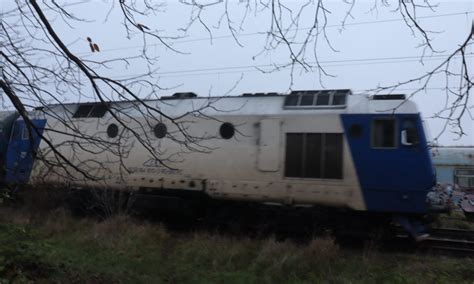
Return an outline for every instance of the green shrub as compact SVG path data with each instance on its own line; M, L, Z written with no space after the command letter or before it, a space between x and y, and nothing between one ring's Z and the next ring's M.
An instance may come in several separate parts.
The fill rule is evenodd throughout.
M37 244L32 233L23 226L19 226L7 224L0 224L0 279L15 280L31 280L39 278L45 278L52 270L48 267L40 262L41 257L36 248Z

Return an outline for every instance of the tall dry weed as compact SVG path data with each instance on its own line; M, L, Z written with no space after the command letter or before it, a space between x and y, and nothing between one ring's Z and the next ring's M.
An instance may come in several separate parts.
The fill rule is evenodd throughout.
M380 245L379 240L375 239L370 239L372 240L369 240L364 243L364 247L362 257L363 262L367 264L373 263L377 258L379 254L378 252L379 250Z
M196 263L196 265L206 265L216 271L224 269L238 270L249 265L249 260L252 260L257 247L258 243L248 238L227 236L216 233L198 231L188 235L184 235L176 239L170 239L164 246L164 254L173 256L175 262L185 262Z
M258 253L255 261L260 264L262 264L268 268L272 269L282 269L284 266L293 262L302 256L301 250L294 244L288 241L278 242L274 238L270 238L264 242L259 252Z
M339 246L333 238L327 237L321 238L316 238L311 241L304 250L307 257L314 258L321 260L335 260L341 256L341 251Z
M30 225L32 222L31 214L29 212L19 209L8 207L1 207L0 210L0 222L4 223L8 223L20 225Z
M21 188L11 196L11 200L4 204L0 204L0 221L6 223L10 223L24 225L42 225L45 220L49 219L51 214L60 207L64 199L65 191L57 188L35 187L26 186Z
M93 241L101 245L116 247L118 246L125 247L132 245L145 245L162 243L164 241L169 238L169 234L162 224L152 224L137 220L127 215L115 215L100 222L95 222L87 233L82 237L86 241Z
M260 250L257 255L255 260L257 268L267 277L270 277L267 282L287 282L299 275L314 274L322 273L326 275L333 275L332 265L337 262L342 255L340 248L332 238L325 237L313 239L308 245L298 245L292 242L288 241L279 242L272 238L265 241L262 245Z
M42 220L41 229L41 231L47 235L60 234L68 233L72 233L80 231L85 228L90 227L94 221L89 219L81 219L75 218L71 215L69 211L61 207L53 210Z

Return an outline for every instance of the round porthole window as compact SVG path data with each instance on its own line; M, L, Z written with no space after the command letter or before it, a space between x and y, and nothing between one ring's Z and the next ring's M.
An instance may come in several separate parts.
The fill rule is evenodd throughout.
M119 130L117 125L115 124L110 124L107 129L107 134L109 138L115 138L118 134Z
M167 133L167 128L165 124L163 123L159 123L154 127L153 132L154 130L154 134L157 138L161 138L160 139L165 137Z
M353 138L358 138L362 136L363 130L362 126L359 124L352 124L349 129L349 136Z
M223 123L220 128L220 136L225 139L229 139L233 137L235 133L235 131L234 127L231 123L225 122L227 123Z

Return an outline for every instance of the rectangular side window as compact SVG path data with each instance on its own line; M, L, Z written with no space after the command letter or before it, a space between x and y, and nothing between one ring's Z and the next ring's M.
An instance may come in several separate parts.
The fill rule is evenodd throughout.
M381 119L375 119L372 124L372 148L396 148L397 146L396 120L389 118L383 118Z
M321 93L317 95L316 105L329 105L329 99L330 97L328 93Z
M73 116L73 118L77 118L88 117L89 114L93 106L94 105L80 105L77 109Z
M339 108L344 108L346 104L346 98L351 94L351 90L345 89L343 90L308 90L294 91L285 98L284 103L284 108L296 109L316 109Z
M474 168L470 169L456 169L455 172L454 180L457 185L461 188L474 188Z
M297 106L298 104L299 96L297 95L288 95L285 99L285 106Z
M309 106L313 105L314 96L315 95L311 93L307 93L303 95L302 94L300 105L305 106Z
M325 150L324 157L325 155L324 163L325 161L324 167L325 171L324 172L324 177L327 178L338 179L342 179L342 134L325 134Z
M103 104L99 104L101 105L95 105L90 113L88 117L103 117L107 111L108 109L107 105Z
M17 123L14 124L13 130L11 134L11 140L20 140L22 136L22 131L21 124L17 122Z
M21 139L24 140L29 140L29 134L28 129L26 125L24 125L22 131L22 135Z
M305 159L305 171L302 177L315 178L322 178L322 162L321 164L322 158L322 134L308 133L310 134L306 134L305 148L306 152L304 157Z
M77 109L73 116L73 118L80 118L95 117L99 118L104 116L108 109L108 106L105 104L88 104L84 105L80 105Z
M317 178L338 179L343 179L343 159L342 134L310 133L286 133L286 140L285 177Z
M413 144L415 144L419 143L419 139L416 126L416 120L412 118L406 118L403 120L402 127L402 128L405 132L406 138L406 142Z
M302 177L303 167L302 161L303 153L303 147L302 149L303 141L303 134L295 133L288 133L286 136L286 151L285 172L285 176L290 177Z
M346 101L345 103L346 98L346 94L342 93L335 93L333 97L332 105L345 105Z

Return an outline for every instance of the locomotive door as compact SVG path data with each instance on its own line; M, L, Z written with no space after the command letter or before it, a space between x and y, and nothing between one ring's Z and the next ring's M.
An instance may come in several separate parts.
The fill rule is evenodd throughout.
M279 170L280 162L280 140L281 132L280 134L281 124L279 119L264 119L260 121L260 127L259 140L257 160L257 166L260 171L266 171L273 172Z
M8 147L8 150L6 160L6 172L5 181L9 184L23 184L27 182L32 169L34 160L33 156L33 152L36 151L39 146L40 138L34 129L32 129L32 141L29 138L28 128L23 120L19 120L15 122ZM46 120L32 120L32 122L37 129L41 131L44 128Z

